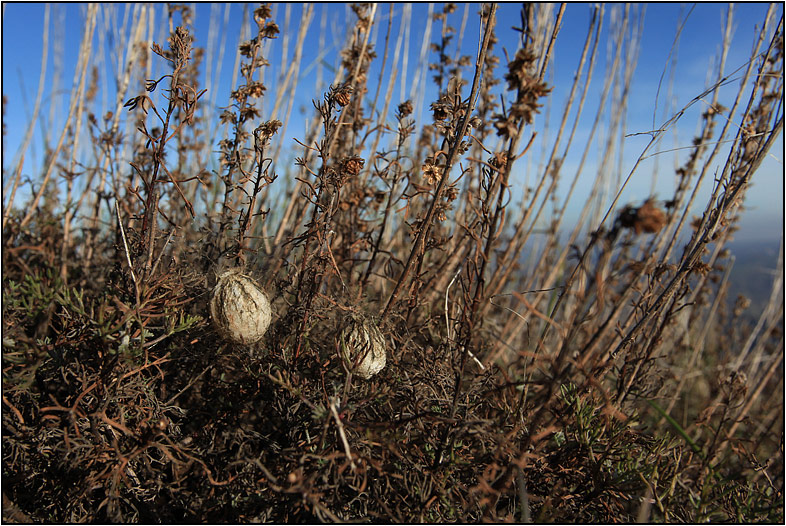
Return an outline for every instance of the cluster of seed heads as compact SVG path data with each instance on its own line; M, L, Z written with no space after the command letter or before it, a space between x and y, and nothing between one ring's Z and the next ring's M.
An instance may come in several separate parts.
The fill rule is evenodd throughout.
M212 319L220 334L225 338L233 342L246 345L255 344L262 340L272 320L272 309L267 295L252 278L244 274L238 269L232 269L221 274L214 289L210 303L210 308ZM350 315L344 321L340 336L342 357L349 368L354 374L364 379L369 379L383 369L386 363L386 358L384 337L374 322L367 318L356 315Z

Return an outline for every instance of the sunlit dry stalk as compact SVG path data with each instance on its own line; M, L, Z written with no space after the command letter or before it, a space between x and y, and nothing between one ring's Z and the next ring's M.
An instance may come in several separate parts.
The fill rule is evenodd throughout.
M271 157L274 161L280 158L289 121L295 98L292 94L296 92L301 71L302 50L307 32L313 17L313 6L309 5L304 7L297 39L295 46L295 56L289 68L284 82L280 86L276 93L275 104L271 114L271 119L275 119L282 100L287 99L286 110L280 135L282 139L278 140L274 152ZM273 250L267 230L268 226L267 222L263 222L260 227L266 253L271 254ZM262 202L266 202L269 196L270 186L266 186L260 198ZM288 89L282 89L285 84ZM282 221L283 226L287 221ZM289 194L294 195L295 191Z
M769 366L760 379L752 383L755 387L745 400L744 405L735 419L733 424L729 428L722 443L720 444L711 460L716 460L728 447L732 438L742 422L747 418L754 403L758 400L764 389L769 383L778 369L782 370L782 366L784 358L783 349L783 340L781 340L778 347L775 351L773 358ZM781 317L784 311L781 307Z
M585 360L591 355L597 343L602 342L601 335L610 330L617 321L618 317L623 313L622 306L627 300L633 292L632 286L635 282L631 282L628 286L622 293L620 298L607 318L602 327L584 348L581 353ZM702 179L710 166L710 162L717 151L717 148L704 163L699 177L694 186L690 199L684 210L682 221L683 221L698 191ZM656 253L651 253L647 260L646 269L651 269L656 257ZM670 253L671 247L669 246L665 255L660 256L660 261L666 261ZM709 91L716 92L715 88L722 84L723 79L720 79ZM679 233L679 228L677 228L672 236L672 244ZM628 326L629 320L622 325L624 327ZM698 289L693 296L698 293ZM607 349L606 357L609 351Z
M301 72L301 67L302 51L306 35L313 16L313 6L309 5L304 8L301 19L299 32L295 48L295 56L286 77L285 82L288 86L288 90L277 89L275 106L271 115L271 119L277 118L276 111L280 104L280 99L287 99L287 104L284 118L282 119L283 125L281 132L282 137L286 136L286 132L295 98L292 94L296 93ZM284 140L279 140L272 158L277 159L280 157L282 148L284 144ZM290 75L294 75L291 80L291 87L290 84Z
M4 206L5 210L2 225L4 229L13 206L13 200L21 174L25 153L32 137L37 121L45 84L49 42L49 20L51 7L47 3L44 14L44 30L42 36L42 49L41 68L39 78L38 89L30 122L19 149L19 158L16 171L16 175L13 179L9 200ZM25 223L30 220L29 217L35 207L32 205L25 217L26 221L22 221ZM33 203L36 204L46 185L42 183L39 194ZM4 195L9 195L8 189L6 186ZM60 143L62 143L63 135L61 135ZM55 163L53 159L50 163Z
M725 214L734 210L737 200L737 194L744 190L744 184L738 183L727 189L723 196L716 196L721 186L720 182L708 204L708 208L714 207L704 215L702 222L698 227L691 243L687 246L678 272L652 306L647 309L648 313L654 312L672 295L680 280L686 276L700 259L702 250L717 228L721 227L721 221ZM761 85L760 81L755 83L749 99L748 106L742 117L743 123L751 112L753 103L757 95L757 88ZM617 351L628 341L646 319L645 315L634 326L618 346ZM774 140L774 136L782 129L782 117L760 151L765 153L768 145ZM767 27L766 23L761 31L754 54L757 54ZM734 150L732 150L723 173L729 173L731 160L734 155ZM778 30L782 32L782 20ZM749 73L752 66L752 61L749 67ZM748 167L747 175L751 173ZM717 207L716 202L721 205ZM721 181L725 179L723 175Z
M395 302L407 277L416 255L420 256L424 239L430 229L436 206L441 196L441 192L449 178L450 170L454 162L458 146L466 132L470 118L476 103L476 97L482 72L482 67L488 45L489 36L495 21L496 4L492 4L488 17L488 20L476 63L475 74L469 98L469 107L461 122L459 129L449 150L441 178L438 184L422 226L419 231L412 249L406 263L382 313L380 318L384 319L391 307Z
M603 6L594 9L577 70L579 72L583 71L590 44L592 41L592 50L585 80L578 107L568 139L559 159L565 159L572 143L582 112L592 77L603 18ZM523 216L516 224L515 230L489 281L490 285L489 295L500 294L503 284L507 282L514 267L513 260L520 253L529 237L532 227L525 232L524 228L529 222L528 215L525 207ZM581 78L580 74L575 77L551 153L546 165L547 169L553 166L562 134L566 126L569 113ZM589 140L587 147L561 207L555 226L555 231L559 228L569 201L575 188L581 168L589 150ZM573 230L570 239L565 243L566 249L557 261L556 268L561 264L567 254L567 249L573 242L581 229L579 220ZM550 286L551 279L546 278L544 286ZM481 312L488 312L489 305L484 305ZM557 240L550 239L548 247ZM530 282L534 284L535 274ZM599 113L604 106L602 102Z
M118 53L118 60L116 78L119 82L111 122L110 134L113 139L117 140L122 107L128 96L128 91L132 72L139 59L139 48L136 44L141 40L145 25L144 14L145 6L136 5L134 10L133 23L124 54ZM91 215L87 222L88 227L86 236L84 254L85 262L89 266L92 262L95 251L95 231L99 220L101 199L99 195L104 189L107 177L110 177L115 200L125 207L127 202L120 194L121 184L112 165L120 159L113 159L106 150L99 159L99 172L100 181L94 190L93 199L84 206L91 210ZM92 183L96 173L91 171L85 184L85 189L93 188ZM126 160L129 141L123 141L123 149L119 157ZM82 208L82 200L90 194L86 190L82 195L76 209ZM134 212L126 208L125 212L130 215ZM132 119L127 119L127 125L132 124ZM121 47L122 42L118 42L116 46ZM125 64L121 61L125 56Z
M302 56L302 51L306 35L308 31L313 14L313 5L303 5L303 12L298 27L297 37L295 43L294 55L287 66L286 53L289 32L285 31L282 41L282 77L279 81L274 101L274 106L270 113L270 119L276 119L282 103L287 98L289 103L294 99L291 95L294 91L291 85L295 72L299 70ZM291 4L287 4L286 19L285 25L288 25L288 21L290 14ZM288 92L290 96L285 96Z
M73 140L70 145L70 157L66 174L67 180L67 186L66 203L71 203L72 199L73 181L76 169L76 158L80 145L80 141L86 97L84 76L86 71L86 66L76 94L77 102L76 112L74 122ZM61 278L67 282L67 253L71 244L71 221L77 209L66 209L63 221L63 241L61 249L61 266L60 270Z
M390 75L383 108L379 115L377 122L377 128L370 151L372 156L368 159L367 169L363 173L360 184L365 185L371 172L376 160L378 146L382 135L386 128L384 124L386 120L394 84L398 70L398 66L399 54L404 28L402 24L396 46L396 50L394 54L392 71ZM382 62L379 75L377 82L377 86L371 108L376 108L382 85L382 81L388 60L389 44L393 18L394 6L392 3L389 8L388 21L386 32Z
M350 75L348 76L347 81L352 88L353 93L355 93L350 102L355 108L354 114L359 115L358 107L359 109L363 103L363 95L367 81L367 74L362 74L362 83L360 73L361 67L365 66L364 70L368 69L368 63L363 63L368 61L367 49L372 27L374 27L378 4L373 3L366 21L363 22L367 25L364 30L359 22L358 26L358 30L362 30L363 38L358 59ZM342 145L346 150L346 154L351 155L355 155L359 152L356 148L357 134L355 130L355 126L351 126L352 132L352 140L350 145ZM333 148L339 135L336 133L328 150L332 154L334 154ZM342 111L338 124L340 130L342 125L346 125L342 121L347 112Z
M13 182L11 186L10 195L7 203L4 208L5 208L5 212L3 215L3 222L2 227L5 228L7 220L10 216L12 209L15 195L21 176L21 172L23 167L24 159L24 154L22 154L18 163L17 164L16 174L13 178Z
M413 101L414 107L413 116L419 121L422 114L425 97L425 90L420 86L425 83L428 71L428 63L427 56L432 32L434 9L434 3L430 2L426 19L426 26L424 32L416 69L414 73L414 80L412 81L407 99ZM407 39L404 56L403 71L407 71L409 55L408 50L409 39ZM406 86L403 82L406 78L402 75L401 93L407 93Z
M733 265L733 261L727 266L714 301L706 317L701 331L695 336L691 335L690 324L686 322L685 332L681 334L681 329L673 332L679 339L687 338L689 345L694 348L685 366L685 371L692 371L698 366L700 354L705 351L706 341L709 332L715 321L715 315L721 302L726 296L727 286ZM673 394L671 399L666 407L666 412L670 413L682 395L683 388L688 378L686 375L681 375L678 384L673 390ZM690 308L693 298L689 298L684 304L685 308ZM678 346L680 342L678 338L672 345ZM662 425L665 419L661 418L658 425ZM694 294L702 287L697 287Z

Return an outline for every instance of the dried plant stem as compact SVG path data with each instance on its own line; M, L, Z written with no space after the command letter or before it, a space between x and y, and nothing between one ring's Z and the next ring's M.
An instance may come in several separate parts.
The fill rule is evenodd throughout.
M349 459L352 470L356 470L356 466L345 433L343 424L340 417L337 412L335 400L331 400L329 405L331 413L336 423L337 428L347 457Z
M125 54L118 53L118 61L116 79L119 83L114 108L111 129L112 136L118 134L121 114L121 110L127 97L132 71L139 58L140 51L138 46L134 46L133 42L139 41L142 37L145 25L144 15L146 6L136 5L134 9L133 27L127 40ZM95 251L95 232L99 221L100 207L100 193L104 190L107 175L111 176L112 185L116 202L127 203L120 195L121 185L116 176L113 166L114 159L110 157L110 150L101 154L99 166L100 181L96 188L93 199L87 206L93 211L91 217L87 220L88 227L86 235L84 256L86 265L90 267ZM91 172L79 202L76 207L78 211L82 206L82 200L91 194L85 190L91 188L95 172ZM129 147L129 142L124 142L124 149ZM122 60L124 55L126 59L124 68ZM120 158L127 158L124 151ZM127 123L131 124L132 119L128 119ZM116 43L120 46L121 42Z
M16 173L14 177L9 196L8 201L4 208L3 220L2 225L3 229L4 229L9 218L12 210L15 194L18 187L18 184L21 178L21 173L24 161L24 153L20 159L17 165Z
M134 272L134 267L130 257L130 252L128 246L127 238L125 233L125 229L123 225L123 221L118 203L115 201L116 210L119 228L121 233L126 259L133 282L137 291L137 296L139 295L138 290L138 282L136 276Z
M49 22L51 6L46 4L44 12L44 21L42 37L42 50L41 67L39 78L38 89L30 122L19 149L19 160L17 166L17 176L14 181L9 201L5 206L6 212L3 219L3 229L6 225L8 215L12 207L14 194L19 178L21 172L26 151L32 138L37 121L45 86L47 63L49 47ZM4 194L8 194L8 189L4 188Z
M371 149L371 157L368 161L366 170L364 170L361 185L366 184L368 177L372 170L376 158L378 145L385 128L384 123L387 117L389 106L398 69L399 54L404 28L403 23L397 41L393 61L393 69L389 79L383 108L379 115L377 123L377 129ZM376 109L382 83L382 79L387 63L389 48L389 41L393 17L393 4L391 3L389 11L389 21L385 39L383 59L380 71L379 77L372 107Z
M371 108L377 108L377 104L383 82L382 81L387 64L388 58L390 37L392 28L394 9L394 5L390 3L388 17L388 23L385 35L385 42L382 49L384 49L380 71L377 82L377 86ZM385 117L387 112L383 110L380 115L380 124ZM394 61L398 59L398 53L396 53ZM372 148L372 152L375 152L376 148ZM390 76L394 79L394 74Z
M489 296L493 296L500 293L502 286L507 280L514 267L513 259L518 256L525 245L535 225L535 220L530 221L529 216L534 204L535 199L545 177L544 176L529 206L525 207L523 217L517 222L515 231L489 281L490 285ZM565 159L579 123L586 97L592 77L603 18L603 5L598 14L598 8L594 9L581 57L577 71L582 72L590 42L594 41L586 78L571 132L560 159ZM547 172L552 168L556 155L558 145L561 139L580 79L578 74L574 80L559 129L545 170ZM555 228L559 228L570 198L575 187L583 165L590 150L590 140L588 142L580 163L564 201ZM580 230L581 220L578 220L570 241L565 244L566 249L562 256L554 267L554 272L560 265L570 246ZM601 102L596 119L591 132L592 136L599 121L605 102L605 97ZM486 304L481 312L485 314L490 306ZM546 279L546 286L550 286L551 279ZM529 229L525 231L527 224L531 225ZM531 284L535 278L533 274Z
M67 134L75 114L79 99L76 95L79 91L84 89L85 78L92 48L93 32L96 22L97 4L91 4L88 8L85 34L83 38L79 56L79 62L75 74L74 83L68 115L57 145L52 154L43 178L40 189L32 201L25 215L20 224L21 229L32 220L37 209L38 202L46 190Z
M445 293L444 311L445 315L446 329L447 342L451 340L451 334L449 320L449 307L448 303L449 299L449 292L450 288L458 277L462 269L460 267L454 275L447 287ZM475 362L482 371L486 371L486 368L482 362L476 357L474 353L468 349L467 350L468 354Z
M73 141L70 147L70 158L68 162L67 181L67 194L66 203L71 203L73 180L76 169L76 159L79 149L85 103L85 85L84 76L86 72L86 66L83 70L82 78L76 96L77 101L76 113L74 121ZM67 259L66 255L70 247L71 229L71 222L75 209L70 208L65 211L63 222L63 241L61 249L61 266L60 273L63 280L67 283Z
M428 65L427 58L433 25L434 6L434 2L429 2L429 8L426 20L426 25L420 51L418 58L418 65L414 75L414 79L411 84L408 99L414 101L414 115L419 119L423 110L425 95L425 90L421 89L420 84L425 82L428 71ZM408 48L409 38L405 50L403 70L407 71L407 62L409 57ZM403 82L406 78L402 76L401 92L406 93L406 86Z
M80 56L72 91L47 95L55 85L47 74L33 135L7 169L3 218L3 413L4 495L34 520L138 522L147 518L273 522L392 520L399 522L660 521L779 522L784 506L772 498L782 487L783 252L771 258L769 243L747 264L748 222L742 220L751 184L769 184L764 158L783 132L783 22L777 5L741 11L763 15L740 66L725 72L732 57L732 9L719 29L720 57L694 99L677 103L676 54L664 47L663 100L641 102L639 60L645 8L525 4L517 21L497 5L354 6L274 6L193 8L186 5L107 5L89 8L96 44L77 39ZM319 93L301 136L291 138L302 84L314 67ZM46 23L56 73L67 52L55 9ZM231 95L221 108L209 94L207 112L198 85L221 88L232 75ZM31 172L30 153L40 128L47 158ZM664 119L649 131L632 130L642 113ZM222 66L224 45L237 45L235 70ZM692 29L684 10L675 20L678 36ZM694 135L685 135L691 110L699 115ZM468 34L471 10L480 10L480 24ZM633 157L629 146L635 134L646 138ZM756 282L765 275L773 287L762 295ZM233 21L242 24L236 35L222 35ZM171 485L147 484L161 472ZM74 483L74 491L60 492L63 479ZM756 277L735 287L735 275ZM318 87L331 65L329 87ZM478 49L465 57L468 37Z
M491 32L495 23L496 4L492 4L480 50L476 62L475 73L469 99L469 107L462 120L452 145L448 153L444 169L440 180L423 223L416 238L415 243L400 276L386 305L381 314L381 318L384 319L395 302L407 277L416 256L420 256L424 240L430 229L436 207L441 195L442 190L449 178L450 171L454 162L458 146L465 134L468 126L469 119L475 107L483 66Z
M294 56L288 67L286 67L286 63L282 64L286 71L282 82L279 82L274 105L269 116L271 120L277 118L281 105L284 100L288 100L290 108L292 104L295 96L290 95L295 91L291 85L296 72L300 67L303 47L305 40L313 15L313 4L304 4L302 17L299 26L295 47ZM287 13L292 5L287 4Z
M739 426L745 419L748 415L753 405L757 400L776 372L780 369L782 370L782 366L784 357L783 352L783 341L781 341L768 368L761 379L757 382L754 390L747 398L744 405L735 419L734 423L729 427L724 440L719 446L715 452L713 460L717 459L726 449Z
M302 50L307 32L304 28L309 27L313 17L313 6L309 5L309 8L304 11L301 21L301 29L298 35L295 52L295 58L291 68L294 70L294 77L289 88L289 97L285 96L286 91L282 91L280 95L277 95L276 106L278 106L279 102L278 96L288 100L282 128L280 136L285 137L291 113L296 97L292 95L296 92L301 72L300 66L302 55ZM284 144L284 140L279 140L272 158L279 159L281 154L281 150ZM262 199L266 201L268 188L266 188ZM271 119L277 118L275 114L271 114Z
M725 298L726 286L733 267L733 262L727 266L717 294L705 321L702 329L699 334L695 339L691 338L691 344L693 351L688 362L684 370L691 371L695 369L700 353L704 351L705 341L708 334L721 300ZM683 388L688 378L684 375L682 375L671 399L666 409L666 413L670 413L677 402L682 393ZM686 302L686 306L692 304L692 299ZM659 421L659 425L665 421L665 417ZM697 287L693 294L702 288ZM677 341L674 345L678 345Z

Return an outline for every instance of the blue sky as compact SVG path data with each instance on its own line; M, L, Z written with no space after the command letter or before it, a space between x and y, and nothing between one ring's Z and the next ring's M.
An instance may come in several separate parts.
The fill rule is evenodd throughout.
M716 69L727 4L657 4L633 4L632 11L643 14L640 52L630 97L625 133L644 132L653 128L653 111L657 100L656 126L702 91ZM45 4L3 4L2 92L9 100L2 113L8 134L3 139L4 179L13 163L31 115L39 81ZM24 174L39 173L45 129L52 129L55 140L64 120L85 19L86 4L58 4L51 7L49 25L49 56L41 121L25 159ZM294 137L303 139L303 116L312 117L311 99L321 97L337 62L337 52L345 42L347 22L355 19L346 4L317 4L305 43L298 87L290 96L294 98L288 127L281 139L284 148L295 146ZM203 86L210 88L205 100L219 106L227 105L236 46L243 29L243 4L199 4L194 7L195 45L217 50L224 44L223 60L213 60L210 75L216 77L216 64L222 63L221 75L209 82L203 66ZM554 60L546 79L555 87L550 100L536 120L535 127L544 137L559 122L559 111L572 81L589 24L590 4L569 4L554 51ZM780 140L758 173L748 194L747 207L738 236L778 239L783 225L783 144ZM294 38L301 23L304 4L273 5L273 15L283 34L264 51L271 64L264 73L268 89L261 118L266 118L272 109L276 84L293 55ZM641 202L654 187L658 199L667 199L672 194L674 164L684 159L687 151L650 158L640 168L619 204ZM406 71L399 71L389 115L390 122L397 103L406 99L413 88L430 5L418 4L412 7L411 31L402 45L409 51ZM746 63L757 27L762 23L768 5L745 3L734 5L735 32L725 71L731 72ZM94 45L108 50L125 40L133 4L104 5L101 12ZM593 83L574 151L580 155L582 133L586 134L599 99L607 57L612 51L606 38L613 23L608 4ZM519 24L520 4L500 4L498 12L498 52L504 65L503 47L512 58L518 45L518 34L510 28ZM673 131L664 136L660 150L689 146L704 108L699 103L688 111ZM378 4L377 26L370 37L378 56L370 71L370 98L376 88L391 5ZM468 6L461 54L475 56L479 38L478 5ZM625 138L625 157L621 172L624 177L647 142L647 135ZM114 107L115 81L103 71L97 101L106 111ZM427 105L437 97L429 73L422 101L426 109L415 118L419 123L431 121ZM519 184L523 185L542 154L535 149L531 159L520 161ZM591 163L584 170L574 203L581 204L580 191L588 191L594 167ZM391 41L394 48L404 7L394 3ZM448 23L459 30L465 15L465 4L459 4ZM721 90L721 103L737 90L738 82ZM165 18L165 4L154 4L156 22ZM391 71L390 56L383 80L383 95ZM430 42L439 37L440 25L433 24ZM156 30L152 39L163 44L167 36ZM567 181L576 159L566 158ZM685 22L679 41L672 51L678 26ZM677 56L675 70L670 70L670 50ZM670 75L675 79L672 94L667 93ZM50 92L56 76L59 80L56 93ZM656 89L666 68L660 95ZM157 59L158 76L163 74L161 61ZM108 52L102 60L118 60ZM440 12L443 4L434 4L433 9ZM215 32L226 20L225 31ZM212 27L216 40L208 40ZM316 85L320 73L324 85ZM280 55L286 43L287 56ZM282 120L286 107L276 117ZM707 195L710 182L703 184ZM779 6L775 17L783 15Z

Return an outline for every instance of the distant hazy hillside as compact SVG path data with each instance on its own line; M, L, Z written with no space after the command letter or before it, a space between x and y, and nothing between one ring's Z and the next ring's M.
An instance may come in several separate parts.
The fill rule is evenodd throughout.
M770 296L778 258L779 243L777 240L769 242L745 241L736 241L726 244L736 258L731 272L728 298L732 304L739 293L751 299L750 315L756 316L760 314Z

